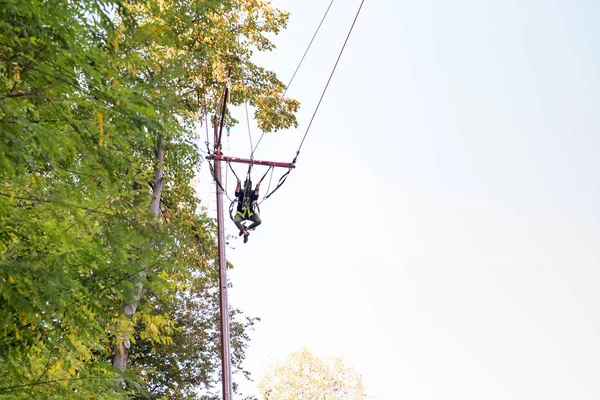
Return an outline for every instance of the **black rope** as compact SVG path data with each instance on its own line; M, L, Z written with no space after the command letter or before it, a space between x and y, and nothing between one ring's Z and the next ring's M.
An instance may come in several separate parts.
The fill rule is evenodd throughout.
M215 140L213 144L213 150L214 154L216 154L220 153L220 148L221 146L219 141L218 134L215 136ZM212 119L215 126L220 126L217 113L216 112ZM222 95L216 108L218 110L217 111L222 108L223 100L223 96L225 89L224 89Z
M279 189L285 182L292 169L290 168L280 179L276 188L271 192L267 195L266 195L264 199L267 199Z
M269 171L274 169L273 166L269 166L269 167L265 173L262 177L259 182L259 184L262 183L262 182L265 178L269 172Z
M210 171L213 178L217 185L221 188L223 192L230 201L232 201L227 192L224 188L220 181L217 179L214 168L212 164L213 163L208 162Z
M235 222L233 215L233 210L235 205L238 201L237 197L236 199L232 200L229 207L229 211L230 219Z
M226 102L228 91L227 83L226 85L223 96L223 103L219 128L219 132L218 139L217 143L215 143L215 152L216 154L220 153L221 147L221 143L222 133L224 125L224 121L226 109Z
M300 150L305 140L317 112L332 78L339 62L343 53L350 36L360 13L364 3L364 0L362 0L349 31L347 35L341 50L338 56L321 96L313 114L307 128L299 147L294 161L294 164L300 152Z
M232 172L237 180L237 181L241 181L240 180L235 171L231 165L230 161L227 161L227 163Z
M248 169L246 177L246 182L250 182L251 180L251 173L253 165L254 164L250 163Z
M283 99L294 79L308 52L312 45L332 5L335 0L331 0L331 1L320 22L309 43L304 53L293 74L275 108L271 116L270 122L272 121L279 105ZM252 158L265 133L264 131L263 131L256 145L252 150L251 154L251 158Z
M216 154L220 153L221 145L222 131L223 131L227 101L229 93L230 77L231 65L228 66L227 79L223 94L222 105L221 116L219 128L219 133L217 143L215 143L215 152Z

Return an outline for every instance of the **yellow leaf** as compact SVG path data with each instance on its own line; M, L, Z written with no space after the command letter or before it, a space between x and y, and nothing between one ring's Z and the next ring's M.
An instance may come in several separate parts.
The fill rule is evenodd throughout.
M20 79L20 74L19 72L15 72L14 76L13 78L15 82L18 82Z
M61 368L63 364L62 360L58 360L50 369L50 372L52 372L56 371Z
M8 277L8 281L10 284L14 284L15 282L14 278L11 276Z

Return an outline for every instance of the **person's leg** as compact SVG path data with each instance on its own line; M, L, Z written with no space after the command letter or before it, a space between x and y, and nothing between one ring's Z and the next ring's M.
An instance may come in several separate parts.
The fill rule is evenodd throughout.
M241 215L237 214L234 217L234 222L240 231L240 233L245 233L246 231L242 223L244 219L243 218Z
M249 218L252 222L252 224L246 229L250 230L255 228L261 224L262 222L260 216L256 213L255 213Z

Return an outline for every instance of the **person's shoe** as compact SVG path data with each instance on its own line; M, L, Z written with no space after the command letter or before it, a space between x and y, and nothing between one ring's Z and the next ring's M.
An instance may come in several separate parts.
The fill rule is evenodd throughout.
M244 243L247 243L248 241L249 234L247 231L244 235Z
M244 235L244 231L242 230L240 230L239 235L240 236Z

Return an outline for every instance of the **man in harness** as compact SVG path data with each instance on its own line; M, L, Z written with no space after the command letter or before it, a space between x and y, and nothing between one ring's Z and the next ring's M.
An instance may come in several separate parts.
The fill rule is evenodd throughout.
M234 218L234 222L240 231L239 235L244 237L244 243L247 243L249 234L248 231L255 228L261 224L261 218L255 210L255 203L259 197L259 191L260 181L256 186L254 191L252 191L252 183L249 179L244 182L244 189L241 191L241 183L238 179L235 194L238 201L237 211ZM247 227L244 226L242 222L247 220L253 221L251 225Z

